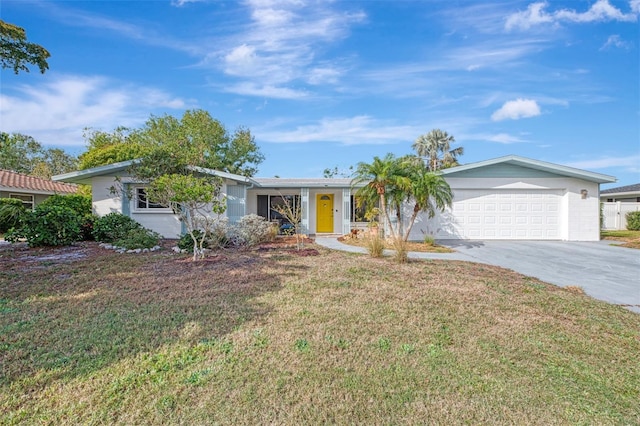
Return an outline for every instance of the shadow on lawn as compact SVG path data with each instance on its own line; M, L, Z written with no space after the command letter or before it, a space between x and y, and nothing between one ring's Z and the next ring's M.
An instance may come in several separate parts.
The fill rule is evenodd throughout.
M203 340L220 339L244 323L268 315L272 308L255 300L263 294L279 290L282 286L282 279L288 275L300 273L300 269L284 263L291 255L268 256L258 252L223 253L202 262L185 262L182 257L164 254L120 255L85 245L86 256L74 262L21 260L20 255L0 260L0 386L43 374L48 380L74 377L87 374L118 361L145 353L153 353L163 346L175 343L194 345ZM39 386L29 379L33 386Z

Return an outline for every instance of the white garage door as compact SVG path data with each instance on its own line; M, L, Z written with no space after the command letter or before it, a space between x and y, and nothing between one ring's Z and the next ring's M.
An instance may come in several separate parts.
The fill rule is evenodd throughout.
M471 239L533 239L537 240L554 239L560 239L560 210L561 190L479 190L455 190L452 212L453 229L456 238Z

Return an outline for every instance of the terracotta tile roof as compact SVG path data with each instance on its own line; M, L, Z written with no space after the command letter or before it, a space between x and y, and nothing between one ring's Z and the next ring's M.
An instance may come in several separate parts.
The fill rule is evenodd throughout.
M22 190L30 192L43 192L64 194L77 192L77 186L53 181L0 169L0 189L9 189Z

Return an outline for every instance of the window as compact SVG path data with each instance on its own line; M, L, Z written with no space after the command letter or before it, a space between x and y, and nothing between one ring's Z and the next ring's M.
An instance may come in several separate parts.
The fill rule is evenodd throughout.
M166 207L148 200L145 188L140 188L136 188L136 209L162 209L166 208Z
M369 222L365 216L370 206L361 198L353 195L351 197L351 209L350 222Z
M18 199L22 201L22 203L25 208L25 209L32 210L34 209L34 199L33 195L32 195L10 194L10 198Z
M257 214L265 218L270 221L278 222L282 232L289 228L291 224L287 218L274 209L275 207L284 205L286 199L294 210L300 207L300 195L286 195L282 196L268 195L258 195L258 203Z

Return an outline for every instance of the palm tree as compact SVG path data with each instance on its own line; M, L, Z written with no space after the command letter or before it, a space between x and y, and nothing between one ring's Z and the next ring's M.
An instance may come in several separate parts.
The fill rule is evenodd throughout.
M399 192L408 190L410 186L410 180L403 171L401 162L392 154L388 154L382 159L376 156L371 164L362 162L357 165L352 182L352 187L358 187L355 195L369 201L374 201L379 203L385 222L391 224L388 209L389 200L386 195L390 195L393 206L397 207L397 200L404 197L398 197ZM393 226L389 226L392 238L396 239L396 233Z
M404 237L404 241L408 240L411 230L419 212L427 212L430 219L435 216L436 210L443 211L447 206L451 207L453 197L451 189L449 185L441 174L431 171L422 162L412 161L408 159L405 167L410 170L411 182L411 187L406 200L411 200L415 203L411 217Z
M455 138L446 132L439 129L433 129L428 133L418 137L412 147L416 151L417 155L426 159L428 163L429 170L433 172L440 169L457 165L457 157L464 154L464 150L462 146L454 149L450 148L451 143L455 142Z

